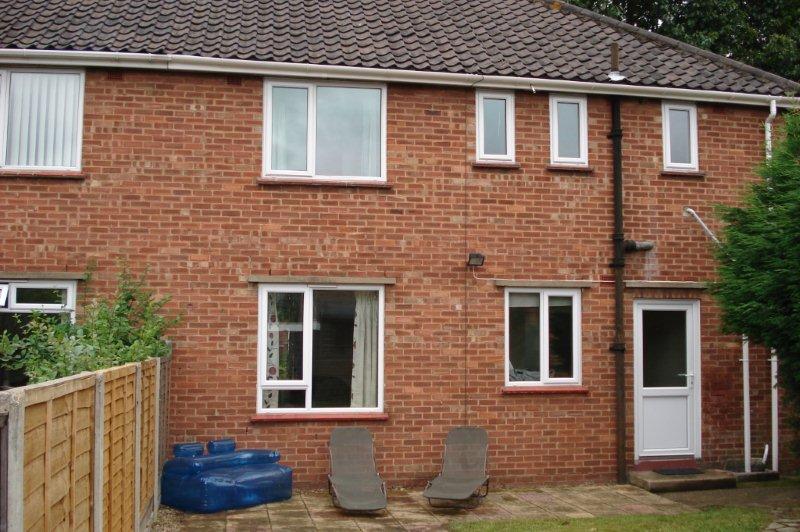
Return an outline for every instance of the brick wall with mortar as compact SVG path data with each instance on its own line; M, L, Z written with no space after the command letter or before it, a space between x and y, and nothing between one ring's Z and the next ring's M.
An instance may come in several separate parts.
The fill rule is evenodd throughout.
M322 486L327 468L326 440L335 422L253 423L256 381L257 287L245 281L250 274L397 277L397 285L387 287L385 319L385 421L362 422L375 433L378 466L390 484L419 484L439 468L443 440L450 427L467 422L490 429L490 474L503 484L601 482L614 480L614 391L612 354L613 310L611 259L612 199L609 101L603 97L589 97L589 143L591 174L548 170L549 135L547 94L516 93L516 150L520 169L474 168L474 92L470 89L398 85L388 86L388 189L256 185L261 168L262 86L261 78L90 70L86 77L82 181L9 177L0 179L5 206L0 215L1 270L82 271L91 263L96 270L92 282L79 287L79 300L112 289L120 260L137 272L149 267L151 285L173 297L169 308L183 317L172 334L175 344L171 375L170 442L236 437L240 446L278 448L300 484ZM709 243L696 224L681 215L684 205L694 208L717 230L714 204L735 202L762 154L764 109L704 104L698 105L699 153L704 179L661 176L661 112L658 100L623 100L626 231L629 238L655 240L655 251L628 256L627 280L708 280L714 275ZM476 279L464 267L465 254L476 249L488 256L479 278L600 280L582 295L583 395L503 395L503 292L487 279ZM648 290L627 290L629 462L633 460L632 353L632 300L637 297L700 298L702 309L703 457L711 462L740 457L742 448L740 347L737 339L718 333L718 314L707 292ZM753 445L758 450L769 437L769 397L766 353L756 349L753 367Z

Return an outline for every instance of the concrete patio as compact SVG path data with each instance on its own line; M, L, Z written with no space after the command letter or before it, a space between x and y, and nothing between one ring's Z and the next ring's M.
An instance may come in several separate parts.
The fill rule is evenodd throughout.
M629 485L616 485L508 490L493 491L476 509L438 509L430 507L419 491L390 491L388 511L373 515L352 516L344 513L332 506L328 494L322 491L308 491L297 493L290 501L207 515L185 514L166 507L160 509L153 529L157 531L178 530L194 531L283 530L444 530L450 522L461 520L482 520L528 518L573 518L614 515L653 514L673 514L694 511L691 507Z

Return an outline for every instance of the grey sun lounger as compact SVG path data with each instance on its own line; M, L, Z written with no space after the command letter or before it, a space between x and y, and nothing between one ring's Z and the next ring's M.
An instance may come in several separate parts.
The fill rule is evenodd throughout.
M374 456L372 435L367 429L361 428L350 427L346 428L335 428L331 433L329 445L330 460L329 489L334 505L347 511L366 512L386 509L387 499L385 483L377 472Z
M489 478L486 473L486 468L488 444L488 435L485 429L473 427L456 427L449 432L445 445L442 472L428 484L423 494L432 505L434 500L440 504L450 501L459 503L468 502L476 502L488 494L489 486Z

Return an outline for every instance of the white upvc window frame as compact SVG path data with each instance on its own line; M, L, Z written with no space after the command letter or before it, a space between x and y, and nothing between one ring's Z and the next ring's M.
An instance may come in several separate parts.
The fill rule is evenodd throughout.
M670 101L665 101L662 101L662 121L663 169L669 171L699 171L698 140L697 109L696 104L690 102ZM689 135L691 163L676 163L671 161L670 132L669 109L689 111Z
M581 289L518 288L514 287L505 289L504 299L505 333L504 377L505 387L527 387L571 385L582 385L582 358ZM511 381L509 377L510 363L510 296L514 293L535 293L540 295L540 381ZM549 340L547 331L549 331L549 297L572 297L572 314L573 376L569 378L549 378Z
M476 162L506 162L511 163L515 162L515 95L513 91L494 91L476 90ZM503 99L505 102L506 124L506 154L485 154L483 99Z
M384 325L385 287L381 285L351 285L279 284L263 283L258 285L258 372L256 400L256 410L258 414L327 413L383 413L384 403ZM373 291L378 293L378 374L377 407L312 407L312 368L313 332L306 333L306 327L313 327L313 291L334 291L336 290L347 291ZM299 380L267 380L266 375L266 341L268 309L267 300L269 293L303 293L303 378ZM304 408L263 408L263 394L264 390L304 390L306 399Z
M586 95L582 96L558 94L551 94L549 98L550 114L550 131L551 165L588 166L588 103ZM579 141L580 157L575 158L569 157L559 157L558 152L558 102L578 104L579 108Z
M50 171L80 171L82 167L82 158L84 115L85 71L80 69L52 69L30 68L0 68L0 170L14 170L29 171L33 170ZM54 74L76 74L80 76L78 103L77 143L76 166L16 166L6 165L7 138L8 126L11 73L31 73Z
M310 81L289 80L265 78L263 84L263 112L262 177L273 179L281 179L312 178L316 180L365 182L386 182L387 176L387 85L383 83ZM380 140L380 176L329 176L316 174L315 166L316 160L316 90L320 87L333 87L362 89L366 88L379 89L381 93L380 125L381 129ZM307 104L308 120L307 124L306 171L280 170L271 169L272 122L272 87L299 88L306 89L308 99Z
M8 281L0 280L0 292L4 286L7 293L5 306L0 306L0 312L7 313L28 313L36 311L53 314L69 314L70 320L74 322L75 318L77 283L76 281L62 281L32 280L28 281L12 280ZM56 290L63 289L67 290L66 304L39 304L17 303L17 292L19 288L33 288L52 289Z

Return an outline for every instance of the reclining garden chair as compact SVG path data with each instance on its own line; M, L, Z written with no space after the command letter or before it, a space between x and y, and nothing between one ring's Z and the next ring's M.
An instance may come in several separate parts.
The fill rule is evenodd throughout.
M330 438L329 447L330 459L329 490L334 505L347 511L365 512L383 510L387 504L387 496L385 483L377 473L373 449L373 440L370 432L363 428L348 427L333 429Z
M437 501L436 506L447 505L460 505L467 503L472 506L477 506L480 500L488 494L489 488L489 478L486 473L486 468L488 444L488 435L485 429L473 427L456 427L449 432L445 444L442 472L428 484L423 494L432 505Z

